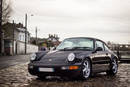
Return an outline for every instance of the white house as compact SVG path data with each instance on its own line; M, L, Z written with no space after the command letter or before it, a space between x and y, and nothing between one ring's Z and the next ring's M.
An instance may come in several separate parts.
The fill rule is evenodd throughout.
M15 32L15 39L19 41L25 42L25 29L23 28L17 28ZM27 30L26 36L27 34L27 36L26 40L28 44L30 41L30 34Z
M5 54L9 55L18 54L24 54L25 52L25 28L21 23L17 24L15 24L15 28L13 24L9 23L8 23L3 26L5 26L4 33L5 31L4 40L4 44L5 52L4 50ZM38 50L38 46L30 44L30 34L27 30L26 35L27 35L26 40L27 43L26 48L26 53L30 53L37 52Z

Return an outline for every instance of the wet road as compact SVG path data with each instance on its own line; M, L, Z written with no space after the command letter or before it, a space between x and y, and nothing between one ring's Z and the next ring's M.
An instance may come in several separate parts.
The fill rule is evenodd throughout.
M28 62L30 59L29 60L29 55L17 55L13 56L0 56L0 70L6 68L10 67L11 66L18 65L19 64Z
M119 69L117 75L113 77L109 76L108 76L104 73L98 74L85 81L67 81L56 78L43 80L39 80L37 77L33 76L30 75L27 70L27 63L23 63L25 64L21 64L13 66L12 66L8 68L0 70L0 87L130 87L130 64L121 64L119 65Z

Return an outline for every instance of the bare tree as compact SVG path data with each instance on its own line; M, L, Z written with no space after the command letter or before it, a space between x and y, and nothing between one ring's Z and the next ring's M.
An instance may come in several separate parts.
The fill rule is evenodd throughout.
M0 0L0 55L4 53L4 40L3 39L4 37L2 24L6 23L7 22L8 22L10 16L12 11L11 6L11 0Z
M8 22L12 12L11 4L11 0L3 0L2 11L2 23L4 23Z

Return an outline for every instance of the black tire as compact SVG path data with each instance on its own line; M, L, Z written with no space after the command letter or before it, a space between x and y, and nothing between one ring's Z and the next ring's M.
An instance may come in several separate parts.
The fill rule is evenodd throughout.
M110 70L106 72L108 76L109 75L114 75L112 76L116 75L116 74L118 70L118 62L116 58L115 58L111 61L110 66Z
M81 74L81 78L84 80L86 80L90 77L92 73L92 69L90 60L89 59L85 59L83 63L82 64Z

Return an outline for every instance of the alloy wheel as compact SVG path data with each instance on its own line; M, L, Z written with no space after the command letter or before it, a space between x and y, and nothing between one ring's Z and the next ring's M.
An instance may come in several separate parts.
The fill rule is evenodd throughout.
M86 80L90 75L91 71L90 67L90 63L87 59L83 64L83 70L82 68L83 76Z
M118 69L117 61L114 59L112 63L113 67L112 65L112 69L113 73L116 73Z

